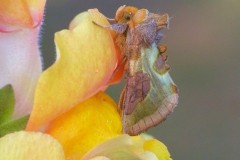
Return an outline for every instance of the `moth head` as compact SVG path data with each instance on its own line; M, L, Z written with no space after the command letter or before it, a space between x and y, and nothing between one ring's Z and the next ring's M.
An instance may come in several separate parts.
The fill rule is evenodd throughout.
M133 17L138 10L136 7L128 6L123 5L125 6L120 6L116 12L116 14L115 18L116 22L121 23L126 23L131 20L132 20Z

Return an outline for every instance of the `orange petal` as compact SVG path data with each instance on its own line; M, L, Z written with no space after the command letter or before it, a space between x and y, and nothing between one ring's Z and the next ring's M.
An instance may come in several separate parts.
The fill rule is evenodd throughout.
M42 159L49 160L65 160L64 152L62 146L54 139L50 136L49 135L35 132L29 132L19 131L21 132L17 132L9 134L1 138L0 139L0 159L9 160L44 160Z
M113 74L110 81L109 80L109 84L119 83L117 82L121 81L122 77L124 73L125 65L125 63L123 63L123 53L122 53L120 48L117 43L118 40L117 39L119 38L117 33L114 31L110 29L109 30L110 34L111 33L112 38L114 42L116 52L117 60L117 64Z
M0 10L0 31L7 31L12 29L12 26L25 27L33 27L39 25L41 22L43 17L43 13L46 0L3 0L1 1Z
M63 145L65 152L67 158L71 159L80 159L85 153L96 145L100 143L121 133L122 129L120 117L116 110L117 106L111 98L104 93L100 92L86 101L81 103L66 113L58 117L51 125L47 132L59 141Z
M96 25L92 22L93 20L103 25L107 25L109 24L106 19L96 10L92 10L80 14L70 23L70 30L63 30L55 34L55 41L58 53L56 63L45 71L40 77L36 90L34 105L27 128L27 130L35 130L51 121L61 114L67 111L73 106L95 94L106 85L111 77L117 62L114 45L111 35L107 30Z
M121 53L120 49L115 42L116 56L117 54L118 63L115 69L110 82L108 83L111 84L112 84L120 82L123 76L125 67L125 63L123 61L123 57Z

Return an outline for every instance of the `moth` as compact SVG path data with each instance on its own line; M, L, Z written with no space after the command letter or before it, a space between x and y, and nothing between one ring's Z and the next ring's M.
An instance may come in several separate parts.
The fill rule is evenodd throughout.
M177 89L168 72L170 68L166 63L167 58L166 51L167 47L165 45L161 45L160 42L163 37L162 30L168 27L169 23L169 18L168 14L163 14L163 15L151 13L146 9L139 9L135 7L125 5L120 7L119 7L116 13L115 19L108 19L116 22L108 26L104 26L98 25L104 28L109 28L117 33L116 42L120 49L123 57L119 65L125 65L126 84L121 94L118 107L121 109L122 114L123 132L132 135L136 135L152 127L157 125L166 119L169 114L172 113L178 102L178 94Z

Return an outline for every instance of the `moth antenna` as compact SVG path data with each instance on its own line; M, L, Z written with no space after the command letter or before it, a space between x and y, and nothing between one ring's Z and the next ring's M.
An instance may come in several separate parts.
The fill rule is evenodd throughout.
M116 22L116 20L114 18L110 18L106 17L107 20L112 22Z
M104 26L94 21L91 22L98 26L103 28L107 28L109 26Z
M94 24L100 27L105 28L109 28L116 32L117 33L121 34L125 32L127 28L127 24L119 24L117 23L107 26L102 25L97 23L98 22L92 21Z

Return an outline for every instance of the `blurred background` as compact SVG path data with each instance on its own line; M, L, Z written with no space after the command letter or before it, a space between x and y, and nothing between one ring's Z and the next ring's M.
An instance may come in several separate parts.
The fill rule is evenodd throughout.
M90 0L86 1L76 0L48 0L45 15L45 22L42 29L43 34L41 43L44 58L45 68L49 66L54 62L55 56L55 49L53 41L54 32L67 28L69 23L75 15L90 8L98 8L102 13L108 17L114 17L116 9L123 4L135 6L139 8L146 8L150 11L156 13L167 13L172 17L169 30L165 32L165 36L163 43L168 45L168 63L171 67L170 73L174 81L178 86L180 93L179 105L167 120L159 126L148 131L167 145L174 160L234 160L239 159L240 155L240 53L240 0L174 0L170 1L158 0L140 0L142 1L130 0L113 1L107 0L96 1ZM108 92L117 101L124 83L110 87Z

